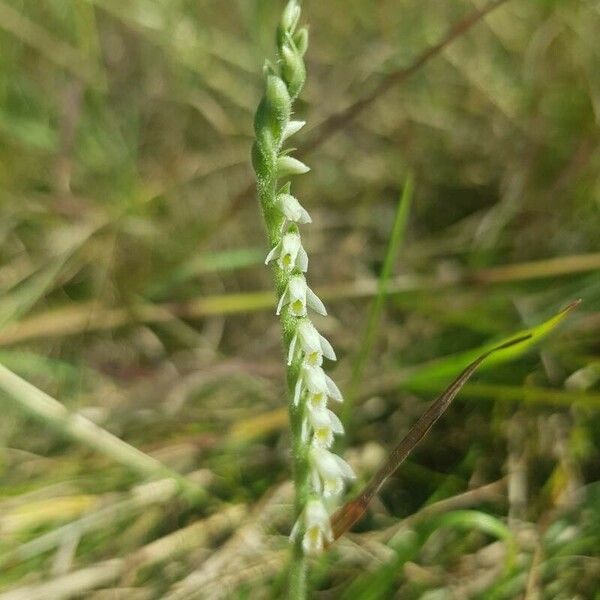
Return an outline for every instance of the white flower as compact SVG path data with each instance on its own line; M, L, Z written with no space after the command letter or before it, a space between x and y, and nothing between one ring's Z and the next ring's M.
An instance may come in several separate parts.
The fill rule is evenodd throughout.
M269 253L266 258L265 265L276 258L280 268L285 271L290 271L297 266L301 271L306 272L308 267L308 256L301 243L301 239L299 233L289 232L282 237L281 242L276 245Z
M301 317L306 316L307 312L307 306L311 308L320 314L326 316L327 312L322 302L307 285L304 276L300 275L293 275L290 279L286 288L279 301L276 311L277 316L281 313L283 306L289 304L292 316Z
M344 430L343 426L339 418L329 409L322 407L313 407L309 404L307 413L306 424L303 428L303 434L307 442L308 435L308 429L307 425L309 424L313 432L313 444L320 447L328 448L332 445L334 438L334 434L343 434Z
M288 366L292 363L297 343L299 340L301 350L304 354L306 363L312 366L320 366L323 360L323 356L333 361L337 360L334 350L330 343L321 335L318 332L314 326L310 321L306 320L301 322L297 329L297 332L292 339L288 352Z
M299 377L296 383L293 400L295 405L298 405L303 389L308 390L308 400L309 408L325 408L328 397L339 402L343 401L342 395L339 389L335 383L323 370L320 366L303 365L300 371Z
M288 175L298 175L307 173L310 169L309 167L296 158L286 155L278 157L276 166L278 178L284 177Z
M325 497L340 494L343 490L344 484L344 480L350 480L356 477L352 469L345 460L326 449L313 445L310 450L309 456L311 465L311 471L312 485L317 493L322 493Z
M319 554L324 549L325 541L331 544L334 540L329 515L321 500L317 499L310 499L304 510L295 524L290 535L290 539L293 540L297 537L301 530L303 530L302 546L305 554L310 555Z
M295 197L288 193L282 193L277 196L276 200L278 208L279 208L287 221L300 224L312 223L312 220L308 212L306 211Z
M282 141L284 141L296 133L305 125L306 121L297 120L287 121L282 134Z

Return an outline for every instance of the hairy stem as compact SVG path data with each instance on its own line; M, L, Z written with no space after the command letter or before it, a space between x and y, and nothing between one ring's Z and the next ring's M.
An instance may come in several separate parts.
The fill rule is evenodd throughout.
M303 403L295 407L293 402L294 390L302 361L298 356L286 369L286 375L292 458L292 465L295 493L294 511L297 516L301 513L306 503L309 491L308 484L308 463L307 446L302 440ZM274 174L259 181L257 186L259 199L267 231L267 235L271 248L280 243L282 236L282 218L275 206L277 181ZM289 597L294 600L306 598L306 559L303 553L301 536L297 536L293 545L292 558L289 573ZM290 343L297 331L298 320L290 314L288 309L284 308L280 317L284 357L287 357ZM276 298L280 298L285 291L291 277L275 265L274 276Z

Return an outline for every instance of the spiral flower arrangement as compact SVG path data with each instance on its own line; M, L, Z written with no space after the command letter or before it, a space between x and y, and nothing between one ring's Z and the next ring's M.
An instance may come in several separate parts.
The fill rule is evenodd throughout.
M304 126L305 122L291 119L293 103L302 89L306 75L303 57L308 46L308 29L298 27L300 8L298 0L290 0L283 13L277 32L277 61L275 65L267 61L264 67L265 93L258 107L255 119L255 140L252 151L253 164L256 174L258 196L265 222L271 249L266 258L265 264L273 263L278 302L276 312L280 316L287 361L290 423L293 454L297 520L291 534L295 552L290 576L292 597L301 597L305 576L304 555L319 553L333 539L329 513L333 499L343 491L345 480L354 478L354 472L343 459L330 450L335 436L343 434L344 430L341 422L328 406L330 401L343 402L341 391L323 369L323 359L337 360L331 345L317 330L309 317L309 310L325 316L327 312L324 305L307 284L308 256L302 244L300 226L311 223L311 217L291 192L291 184L280 180L308 172L310 168L289 154L291 150L283 148L284 143Z

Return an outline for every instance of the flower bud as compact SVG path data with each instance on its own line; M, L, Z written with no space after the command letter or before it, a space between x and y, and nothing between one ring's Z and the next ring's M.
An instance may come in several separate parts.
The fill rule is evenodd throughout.
M285 222L289 221L293 223L304 224L311 223L312 220L308 212L306 211L295 197L288 193L280 193L276 198L276 205L285 217Z
M287 88L283 80L279 77L274 75L267 76L266 89L266 97L269 108L276 120L278 128L281 131L289 119L291 112L291 108L292 102Z
M303 59L301 55L296 49L291 47L289 43L283 45L281 50L282 68L282 75L287 85L289 93L292 98L296 98L301 90L304 84L306 76L306 72Z
M264 64L263 67L263 75L265 79L270 76L274 75L275 77L277 74L277 70L270 60L266 59Z
M279 157L277 160L277 177L284 177L288 175L298 175L307 173L310 169L309 167L300 161L290 156L285 155Z
M304 27L293 35L293 40L300 55L300 56L304 56L308 47L309 35L308 28Z
M301 9L299 5L297 0L290 0L284 10L281 18L280 25L281 29L285 32L292 32L294 31L298 21L301 13Z
M296 133L305 125L306 121L297 120L292 121L288 121L285 126L283 132L282 137L282 141L284 141Z

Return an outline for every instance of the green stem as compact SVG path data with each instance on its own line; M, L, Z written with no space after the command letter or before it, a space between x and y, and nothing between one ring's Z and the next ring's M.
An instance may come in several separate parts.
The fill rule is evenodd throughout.
M301 513L307 500L308 492L308 468L305 444L301 441L301 411L294 408L290 391L289 395L290 431L292 438L293 468L295 488L295 512L296 516ZM306 560L302 546L302 536L298 535L294 541L289 572L288 591L290 600L303 600L307 595L307 586L306 582L307 568Z
M303 405L302 400L298 406L293 405L293 390L298 375L299 365L293 363L287 369L288 391L288 404L292 452L293 470L295 489L295 516L300 515L307 501L309 491L307 446L301 438L303 414ZM306 576L307 568L306 561L302 547L302 536L298 535L294 541L289 577L289 599L294 600L300 600L306 598ZM288 347L285 332L284 325L284 348Z
M288 588L288 598L291 600L304 600L307 596L307 589L306 576L307 570L306 561L301 547L302 541L299 535L295 542L293 552L289 573Z

